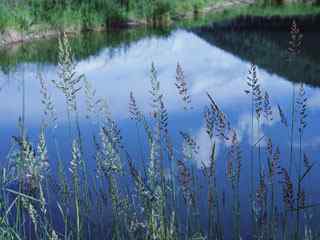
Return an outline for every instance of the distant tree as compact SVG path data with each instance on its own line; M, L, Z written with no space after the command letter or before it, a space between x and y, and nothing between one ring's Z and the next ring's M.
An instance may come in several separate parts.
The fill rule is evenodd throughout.
M260 0L262 1L257 1L261 4L265 6L276 5L282 5L284 4L284 0Z
M274 0L274 3L277 5L283 5L284 4L284 0Z

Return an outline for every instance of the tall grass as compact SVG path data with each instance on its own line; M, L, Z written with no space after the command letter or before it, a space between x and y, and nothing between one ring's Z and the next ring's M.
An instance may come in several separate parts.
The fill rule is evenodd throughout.
M307 92L301 83L294 105L298 118L293 126L298 133L299 147L299 156L286 164L281 153L282 149L289 146L275 146L270 136L262 135L261 126L266 122L272 121L277 113L283 124L282 128L287 132L289 122L284 111L277 105L279 112L273 111L272 97L264 90L259 80L258 69L254 64L250 66L248 79L242 84L248 87L247 93L250 97L248 105L251 110L250 149L244 149L239 139L238 130L232 127L227 115L215 100L213 94L207 93L207 106L204 111L204 126L210 143L208 159L201 159L201 171L197 170L194 162L198 161L199 151L202 147L190 132L179 130L181 143L172 143L172 132L169 127L169 115L155 64L151 64L150 83L151 113L149 117L139 109L139 103L131 92L129 98L129 115L143 133L139 134L140 138L145 137L146 146L143 154L133 154L128 151L119 127L113 118L107 102L96 95L95 90L88 80L75 72L76 66L67 36L62 34L60 41L58 79L50 83L64 94L68 117L71 142L69 156L59 156L59 143L54 133L53 136L59 158L57 172L53 172L53 161L47 149L48 131L55 132L58 127L54 101L49 91L48 82L39 74L43 107L43 126L40 131L38 143L32 143L28 138L24 121L20 121L21 135L14 138L7 165L1 169L0 182L0 239L98 239L155 239L159 240L190 239L245 239L249 234L252 239L317 239L319 228L308 224L307 208L317 208L317 203L310 202L305 182L314 166L302 148L302 140L307 129ZM78 117L79 111L77 105L80 91L84 93L88 120L92 121L93 128L92 139L94 149L95 171L89 170L86 163L90 159L82 143L83 139ZM186 75L178 63L176 71L175 87L183 109L189 112L192 103ZM250 196L243 197L242 189L247 183L243 181L244 166L250 166ZM225 161L225 178L218 179L217 161ZM227 159L217 154L217 144L226 146ZM289 169L291 164L298 167L296 173L290 173ZM246 152L250 154L250 159L243 157ZM244 232L242 228L249 228L250 232ZM287 142L292 142L290 133ZM267 147L261 147L264 141ZM199 187L204 181L205 187ZM249 206L248 210L241 207Z
M91 0L79 1L75 0L65 1L37 0L33 0L29 1L25 0L14 1L8 0L3 0L0 4L0 29L13 28L20 29L27 28L37 28L41 25L51 25L68 31L72 27L76 27L86 29L98 28L102 26L107 27L121 24L130 20L142 21L147 22L153 25L159 25L171 20L170 18L186 11L191 11L195 8L200 8L211 2L215 2L217 0L204 0L200 1L190 0L185 1L179 0L170 1L166 0L158 0L154 1L148 0Z

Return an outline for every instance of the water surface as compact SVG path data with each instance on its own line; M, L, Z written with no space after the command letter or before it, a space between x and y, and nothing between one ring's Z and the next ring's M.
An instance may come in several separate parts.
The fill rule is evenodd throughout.
M248 71L251 63L257 64L259 81L263 90L269 92L273 114L273 121L261 121L259 136L254 136L256 141L263 137L254 150L257 155L259 144L261 152L265 152L266 140L272 137L273 144L280 147L282 165L288 161L290 152L290 131L281 122L277 107L279 103L290 122L292 91L299 88L299 82L305 83L304 87L308 98L308 111L307 126L304 132L302 144L303 150L312 162L319 161L320 134L318 123L320 116L320 91L319 87L320 57L317 44L320 40L320 33L305 33L305 45L296 65L288 65L284 59L289 37L288 33L218 33L209 33L198 30L192 31L177 29L172 31L150 32L141 30L115 33L92 33L70 38L77 65L77 72L84 75L96 91L96 96L106 99L113 117L119 125L125 146L134 158L147 161L147 155L143 141L134 121L130 120L128 106L130 91L133 93L141 110L149 117L151 112L150 79L151 63L155 64L169 118L169 126L174 144L178 152L181 147L182 138L178 131L186 132L195 137L200 149L193 163L199 171L208 162L211 145L205 129L203 115L204 107L210 103L206 94L210 93L230 120L232 127L236 129L242 147L242 156L241 191L244 195L249 192L249 165L251 142L251 120L250 97L245 94ZM12 141L11 137L19 134L18 123L20 118L24 119L28 135L32 141L36 141L44 118L40 92L39 71L47 81L58 117L58 126L54 133L57 137L63 160L68 164L71 156L70 149L72 139L75 135L69 132L68 114L63 94L50 81L57 78L57 39L46 41L36 42L3 50L0 59L0 92L1 96L0 109L1 114L0 127L0 149L1 163L5 163ZM80 90L78 97L79 119L87 155L92 168L94 168L94 152L93 135L96 131L96 126L92 120L86 118L86 106L84 93ZM175 86L175 71L178 62L183 68L191 97L191 109L186 110ZM221 183L218 187L221 191L227 191L226 171L227 147L222 141L217 140L217 156L218 162L217 177ZM312 202L319 200L319 188L311 183L307 188ZM299 159L299 134L295 130L294 151L294 158ZM49 138L49 154L56 157L56 148ZM310 176L311 180L319 178L317 165ZM254 167L258 170L261 165L256 161ZM264 165L267 158L263 157Z

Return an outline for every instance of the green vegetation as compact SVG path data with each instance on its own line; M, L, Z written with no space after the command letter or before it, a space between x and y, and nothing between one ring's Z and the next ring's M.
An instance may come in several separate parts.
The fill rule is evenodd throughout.
M261 68L271 73L274 73L285 78L293 82L299 83L303 79L307 79L304 83L315 87L319 87L319 77L320 67L318 63L320 59L320 49L316 49L313 47L313 41L319 41L319 38L315 39L313 35L306 34L304 38L304 43L303 50L299 58L296 59L289 64L285 61L279 63L272 60L281 56L285 59L287 42L279 40L288 37L286 32L279 33L275 36L268 31L215 31L214 35L210 30L194 30L195 33L207 42L222 49L241 57L243 60L256 63ZM242 40L246 38L246 42ZM304 70L308 68L308 72Z
M12 33L18 38L7 36L4 39L4 44L12 41L17 42L24 41L23 35L17 37L17 32L29 33L32 40L32 33L44 33L47 31L55 31L78 32L88 30L99 30L111 28L119 28L131 26L142 26L162 27L170 25L174 22L179 26L185 26L192 27L231 19L241 16L279 16L314 15L320 13L320 6L318 2L312 4L299 2L286 4L276 1L256 1L253 5L242 1L232 1L230 6L228 0L87 0L83 1L77 0L3 0L0 4L0 37L3 32L7 33L11 30L17 30ZM204 16L200 13L206 8ZM0 40L0 45L3 44Z
M295 16L320 15L320 5L316 4L302 3L298 3L284 4L279 5L275 4L270 4L268 5L260 3L252 4L250 5L246 4L232 8L223 9L220 11L215 12L207 15L194 21L193 20L181 22L179 24L180 26L189 27L195 27L204 26L214 22L220 22L234 19L241 16L259 16L263 17L282 16Z
M310 5L312 4L300 3L293 3L295 4L277 5L272 5L262 6L258 4L247 6L240 7L236 9L233 9L229 11L224 11L225 18L235 17L240 15L245 16L247 15L252 16L287 16L306 15L319 14L320 12L320 6Z
M87 0L83 1L75 0L63 0L59 1L43 0L5 0L0 2L0 30L7 28L13 28L21 30L28 30L33 26L46 25L50 25L62 28L74 27L87 28L93 28L110 25L115 25L132 20L137 20L154 24L159 22L170 21L170 18L182 12L191 11L202 7L217 0L143 0Z
M29 140L24 120L24 110L20 115L18 136L13 137L13 145L9 152L7 165L1 168L0 181L0 239L24 239L47 240L70 239L126 239L165 240L246 239L249 235L254 239L272 239L317 240L319 235L319 227L310 221L318 219L314 208L318 205L309 199L310 194L307 180L315 165L302 150L302 142L308 123L307 113L308 107L304 84L293 85L292 116L288 117L280 105L272 106L271 97L261 84L254 63L250 68L245 83L251 111L250 149L242 149L236 129L232 127L226 114L215 101L213 96L208 93L207 106L204 110L204 124L209 143L207 159L202 159L202 171L197 171L194 163L200 147L194 137L186 132L180 131L181 142L172 142L169 118L156 68L152 63L150 74L150 93L151 111L150 118L140 109L132 91L128 97L129 101L128 114L142 132L147 150L140 155L128 152L117 124L113 119L106 101L96 96L96 91L85 76L77 74L74 59L67 36L63 35L59 40L58 65L58 78L49 83L39 73L43 108L43 124L40 129L39 140L35 144ZM59 123L54 100L49 90L49 84L61 91L68 115L68 130L73 142L64 141L60 144L70 144L69 156L60 155L58 138L55 134ZM85 97L87 119L100 132L92 131L92 145L95 149L94 154L84 147L84 138L81 134L79 100L81 96ZM192 107L192 96L190 96L185 74L181 65L177 64L175 86L184 110L189 111ZM276 146L271 138L262 134L261 124L265 122L271 128L275 127L272 123L275 117L280 119L279 128L287 132L289 145ZM297 25L293 24L287 53L289 62L299 55L302 38ZM250 197L240 198L240 189L249 184L242 181L244 161L250 162ZM216 168L218 159L224 161L225 178L218 174ZM47 141L55 143L57 160L49 154ZM227 153L217 156L216 147L218 143L225 143ZM284 161L282 153L290 148L297 154ZM291 147L295 144L293 130L298 134L299 141L298 148ZM95 171L89 170L88 161L95 161ZM242 157L245 151L250 154L251 158ZM200 187L200 182L206 182L205 187ZM297 166L297 171L292 171L292 166ZM253 168L254 164L259 164L259 168ZM58 160L58 168L53 166ZM249 217L253 221L243 221Z
M103 48L117 49L122 48L124 49L135 43L141 39L154 36L165 37L169 35L170 31L169 29L161 28L157 29L143 28L136 28L132 29L128 29L121 31L115 31L110 34L107 32L101 31L93 32L85 32L81 34L69 35L69 41L74 53L74 59L77 61L84 59L92 55L97 55ZM0 70L6 73L12 71L22 62L28 63L35 62L40 62L50 64L58 64L58 53L59 51L57 38L52 38L50 39L38 40L22 45L16 45L12 48L4 48L0 49Z

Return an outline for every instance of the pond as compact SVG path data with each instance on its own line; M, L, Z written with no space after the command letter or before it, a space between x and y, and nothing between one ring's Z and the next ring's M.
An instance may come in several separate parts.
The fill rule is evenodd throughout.
M147 175L150 159L148 140L143 124L131 119L133 98L145 120L157 129L157 117L154 112L158 105L154 101L161 98L168 119L163 128L168 130L175 157L174 174L170 175L170 161L165 156L164 171L165 179L175 178L176 184L186 184L183 173L184 165L191 173L194 183L189 183L197 194L194 212L202 217L190 218L190 236L200 232L204 235L222 234L228 240L234 233L228 230L238 222L241 236L245 239L262 226L261 221L266 220L261 212L265 208L269 218L270 205L265 206L257 199L264 193L262 181L271 194L270 165L278 147L280 160L275 167L276 201L275 222L283 220L284 210L283 189L285 189L283 168L288 171L294 185L293 194L299 191L295 183L297 176L301 176L311 166L303 183L306 205L317 204L320 200L319 187L312 182L320 180L318 172L320 137L318 122L320 118L320 54L318 46L320 33L304 33L302 50L298 57L289 64L286 58L290 37L289 32L229 32L209 31L199 28L194 30L178 29L158 31L148 31L143 29L106 33L88 33L69 37L70 48L74 56L76 76L83 75L74 92L77 106L77 112L68 111L65 95L52 80L59 80L59 41L55 39L40 41L14 47L0 51L0 92L1 96L0 147L1 164L8 167L18 146L13 136L19 137L24 132L31 143L36 147L41 130L46 125L46 138L51 170L50 175L57 176L59 158L68 170L72 156L72 144L75 139L81 139L81 150L94 182L97 174L96 155L99 135L99 127L105 119L99 115L97 108L104 102L108 111L107 115L116 123L121 135L121 145L125 150L120 154L123 163L128 169L127 152L142 176ZM214 187L220 207L214 206L221 217L214 217L219 226L207 234L210 225L207 199L208 183L203 168L208 169L214 141L215 145L216 174L214 178L216 182ZM215 111L219 120L224 116L224 126L215 126L215 134L220 134L210 139L208 132L208 118L213 105L208 94L220 108ZM251 64L256 64L259 89L253 104L248 82L249 70L255 70ZM240 217L236 220L234 196L237 187L232 187L238 172L238 164L240 173L239 185ZM302 222L313 225L319 214L315 206L312 217L308 209L301 213L301 233L304 228ZM182 218L179 231L184 233L185 219L184 207L186 196L182 187L178 211ZM151 89L152 63L161 89ZM184 73L184 81L177 83L176 74L178 62ZM52 102L52 108L45 108L44 92L48 93ZM132 186L129 170L123 180L125 186ZM256 215L256 227L253 231L250 214L254 210ZM100 230L97 226L96 234L112 234L110 229ZM53 214L58 218L59 232L63 232L60 214ZM159 141L165 149L165 130ZM306 118L300 108L303 104L306 109ZM185 153L186 145L190 148L191 156ZM221 131L227 131L226 136L221 137ZM223 129L229 124L232 131ZM299 104L306 97L306 103ZM296 108L292 112L292 102Z

